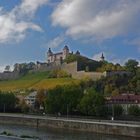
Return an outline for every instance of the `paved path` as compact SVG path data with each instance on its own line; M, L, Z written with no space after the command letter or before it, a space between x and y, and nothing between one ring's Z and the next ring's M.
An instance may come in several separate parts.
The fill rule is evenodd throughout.
M56 117L52 117L45 115L46 116L32 115L18 114L4 113L0 113L0 116L11 117L26 118L41 119L56 120L71 122L76 122L85 123L100 124L109 125L124 126L132 127L136 127L140 128L140 122L130 121L119 121L113 120L115 121L107 120L102 120L88 119L72 118Z

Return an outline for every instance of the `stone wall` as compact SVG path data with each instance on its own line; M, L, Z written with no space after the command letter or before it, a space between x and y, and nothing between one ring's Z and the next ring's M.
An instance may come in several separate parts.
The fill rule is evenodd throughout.
M36 72L40 71L38 72L49 71L59 69L61 69L61 65L60 62L58 63L54 63L46 64L48 63L41 65L37 65L35 69L34 69L30 71Z
M77 79L88 78L95 79L95 80L99 79L103 76L105 76L105 74L101 72L85 72L85 71L80 69L79 67L78 69L78 62L76 61L68 64L64 63L61 68L68 73L72 75L73 78Z
M14 117L10 116L0 116L0 124L4 124L21 125L33 127L40 128L52 128L61 129L59 128L66 129L80 131L84 131L91 132L107 134L117 135L128 136L136 137L140 137L140 125L132 124L128 124L108 122L87 121L78 120L60 119L51 118L43 117L39 117L35 116L31 117L27 116Z
M76 74L77 72L77 61L70 63L69 64L65 63L62 64L61 69L72 75L72 76Z
M20 76L18 72L2 72L4 73L0 73L0 80L7 80L20 78L18 77Z

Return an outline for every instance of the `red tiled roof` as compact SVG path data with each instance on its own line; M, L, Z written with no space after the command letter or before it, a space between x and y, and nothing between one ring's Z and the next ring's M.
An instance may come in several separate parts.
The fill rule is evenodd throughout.
M139 95L131 94L122 94L115 96L111 96L110 99L107 100L107 103L113 103L116 104L114 103L118 104L116 103L125 104L139 104L140 102L140 93Z

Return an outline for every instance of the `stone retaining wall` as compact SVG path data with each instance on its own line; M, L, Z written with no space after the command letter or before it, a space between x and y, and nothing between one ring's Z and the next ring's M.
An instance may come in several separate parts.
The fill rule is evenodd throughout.
M59 119L42 118L38 118L24 117L16 117L4 116L0 116L0 124L6 124L21 125L39 128L60 128L73 130L82 131L93 132L98 133L109 134L126 136L139 137L140 137L140 127L139 125L117 124L101 122L82 121L75 120Z

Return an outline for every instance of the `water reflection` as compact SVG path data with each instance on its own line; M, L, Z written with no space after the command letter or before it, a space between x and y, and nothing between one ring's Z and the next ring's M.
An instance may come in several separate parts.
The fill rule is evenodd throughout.
M19 136L24 135L34 136L38 137L42 140L138 140L138 138L124 137L110 135L94 134L95 133L80 132L70 131L54 129L39 129L37 130L36 128L19 126L4 125L0 125L0 133L4 131L6 131L8 132ZM6 138L0 137L0 140L16 140L11 138Z

